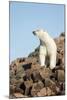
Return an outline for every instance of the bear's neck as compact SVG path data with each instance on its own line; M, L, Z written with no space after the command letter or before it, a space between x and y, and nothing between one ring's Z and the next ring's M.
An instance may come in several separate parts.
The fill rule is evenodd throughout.
M51 40L51 38L48 34L44 34L44 35L40 37L41 44L45 44L43 43L47 44L48 42L49 41ZM48 39L49 39L49 40L48 40Z

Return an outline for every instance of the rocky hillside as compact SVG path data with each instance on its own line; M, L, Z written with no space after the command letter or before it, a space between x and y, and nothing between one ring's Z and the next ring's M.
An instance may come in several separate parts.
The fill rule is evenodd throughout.
M39 52L39 47L35 49L36 50L32 53L26 58L18 58L11 63L10 66L10 77L9 75L10 79L10 98L32 97L47 96L63 95L65 94L65 72L64 57L64 45L65 37L63 32L59 37L55 39L55 41L57 45L57 57L56 66L54 70L52 70L48 67L47 68L43 67L43 69L39 64L38 54ZM47 64L48 65L48 58L46 62Z

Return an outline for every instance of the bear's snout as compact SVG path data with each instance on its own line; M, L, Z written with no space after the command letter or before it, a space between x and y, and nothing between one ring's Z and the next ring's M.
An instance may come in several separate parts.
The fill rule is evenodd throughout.
M36 33L37 32L33 31L33 34L36 35Z

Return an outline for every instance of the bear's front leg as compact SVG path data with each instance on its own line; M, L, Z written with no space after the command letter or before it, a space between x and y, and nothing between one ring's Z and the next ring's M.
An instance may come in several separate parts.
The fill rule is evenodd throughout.
M43 67L44 65L46 68L45 61L45 55L41 54L39 56L40 65Z

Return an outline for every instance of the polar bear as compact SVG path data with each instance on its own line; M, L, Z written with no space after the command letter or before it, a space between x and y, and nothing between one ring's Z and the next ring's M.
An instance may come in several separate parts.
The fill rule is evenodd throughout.
M48 33L49 32L44 31L41 29L33 31L33 34L37 36L39 38L40 42L39 54L40 64L41 66L45 66L46 68L45 59L46 61L46 56L49 56L50 60L49 59L50 66L49 64L50 68L50 69L54 69L56 65L56 59L57 51L57 47L55 42L52 38Z

